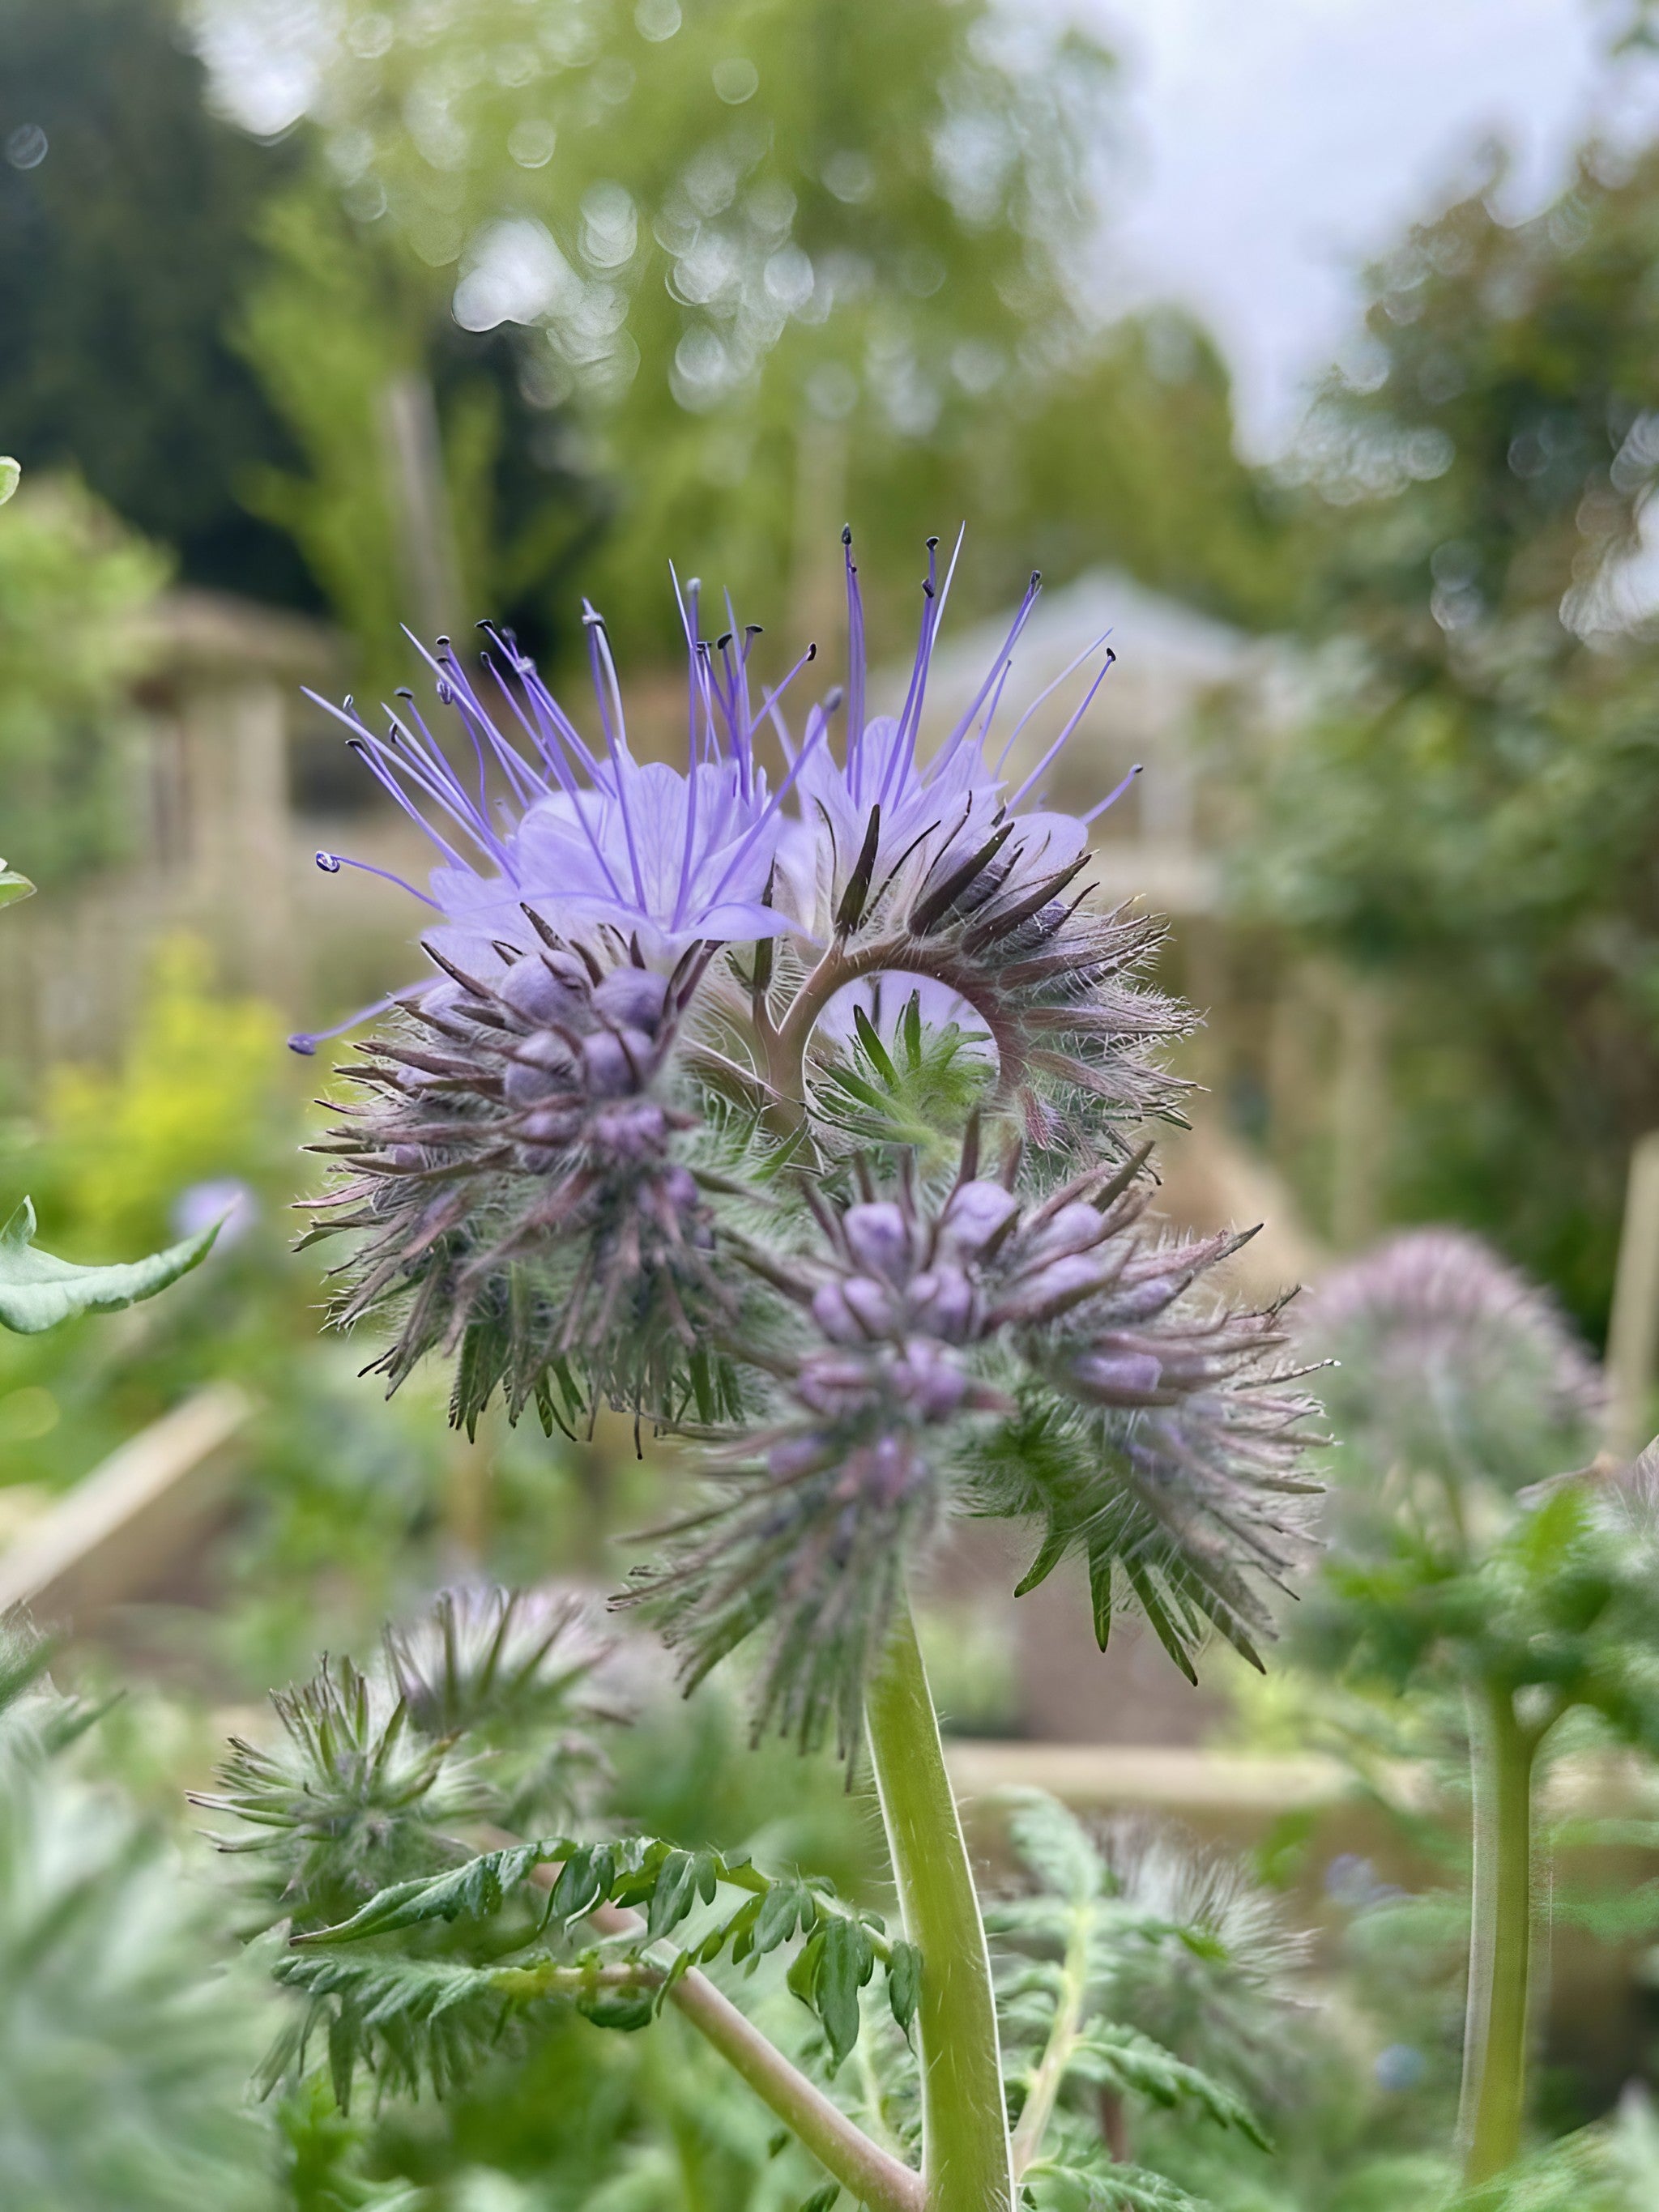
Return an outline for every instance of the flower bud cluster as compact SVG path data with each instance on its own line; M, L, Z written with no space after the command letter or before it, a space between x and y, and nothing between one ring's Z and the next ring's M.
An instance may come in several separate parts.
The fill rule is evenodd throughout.
M884 1634L898 1559L917 1551L951 1510L990 1511L1046 1520L1048 1565L1079 1547L1109 1583L1119 1566L1146 1591L1162 1576L1180 1586L1181 1602L1242 1644L1269 1626L1243 1570L1280 1575L1293 1554L1288 1503L1308 1487L1295 1473L1306 1400L1286 1389L1278 1318L1188 1294L1238 1241L1227 1237L1172 1243L1146 1224L1149 1188L1132 1168L1088 1174L1031 1206L1007 1182L967 1173L930 1206L908 1182L838 1207L814 1200L817 1240L807 1251L769 1252L750 1243L744 1256L796 1316L789 1351L775 1362L780 1418L719 1455L727 1503L684 1527L666 1561L637 1578L634 1595L653 1600L694 1680L763 1618L772 1622L772 1648L760 1711L810 1742L834 1710L843 1741L857 1737L856 1692ZM1024 1415L1039 1400L1064 1439L1035 1474L1017 1442Z
M405 1035L372 1042L356 1076L371 1092L327 1140L351 1176L319 1203L324 1230L361 1230L344 1322L402 1296L401 1332L380 1363L394 1386L427 1348L455 1346L472 1328L483 1351L457 1418L471 1420L499 1380L514 1419L558 1368L631 1405L657 1390L668 1337L689 1347L699 1311L719 1300L707 1257L713 1239L708 1209L678 1146L693 1119L672 1097L668 1064L690 976L665 977L633 963L607 967L556 945L498 961L489 981L451 965L448 983L410 1004Z

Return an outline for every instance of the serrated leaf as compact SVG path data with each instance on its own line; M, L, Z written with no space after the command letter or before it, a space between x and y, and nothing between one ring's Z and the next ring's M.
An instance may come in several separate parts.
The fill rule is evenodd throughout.
M823 2027L833 2063L837 2065L850 2053L857 2040L860 2024L859 1990L870 1978L875 1956L867 1933L854 1920L836 1916L824 1923L823 1951L813 1994L813 2003Z
M1214 2212L1206 2200L1196 2198L1164 2176L1143 2168L1115 2164L1097 2172L1044 2160L1028 2168L1028 2176L1050 2179L1080 2192L1089 2212Z
M576 2009L594 2025L624 2033L635 2032L650 2024L658 2010L658 1994L651 1989L634 1990L602 1989L580 1995L576 2001Z
M574 1849L562 1840L512 1846L482 1855L439 1875L413 1879L383 1889L346 1922L293 1937L296 1948L347 1943L431 1921L452 1921L461 1915L483 1918L499 1910L503 1901L536 1866L563 1859Z
M817 1981L823 1957L826 1923L820 1923L792 1962L786 1977L787 1986L799 2000L810 2007L814 2004Z
M693 1902L696 1869L692 1855L685 1850L675 1850L664 1861L651 1896L647 1916L648 1939L654 1941L670 1933L685 1917Z
M799 1882L785 1881L773 1885L762 1901L755 1924L754 1949L764 1956L791 1936L798 1924L809 1924L814 1913L809 1896Z
M1195 2104L1220 2126L1233 2128L1261 2149L1271 2148L1269 2140L1247 2105L1236 2094L1200 2069L1182 2061L1152 2039L1127 2027L1097 2027L1079 2045L1079 2054L1096 2062L1090 2075L1102 2087L1142 2095L1170 2110L1184 2102Z
M890 2006L895 2021L907 2036L915 2016L920 1993L922 1958L919 1948L901 1939L892 1943L887 1964L887 1987Z
M116 1310L156 1294L198 1265L217 1237L219 1224L137 1262L102 1267L83 1267L58 1259L33 1247L36 1222L32 1202L25 1197L0 1231L0 1325L18 1334L39 1334L83 1312Z

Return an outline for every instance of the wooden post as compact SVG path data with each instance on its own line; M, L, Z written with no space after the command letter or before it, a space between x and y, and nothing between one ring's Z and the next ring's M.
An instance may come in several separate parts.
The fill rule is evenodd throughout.
M1649 1408L1654 1379L1656 1350L1659 1346L1659 1131L1639 1138L1632 1152L1607 1343L1607 1369L1608 1387L1604 1442L1607 1450L1620 1463L1636 1455L1650 1440Z
M1381 1224L1388 1140L1387 1027L1384 1005L1376 988L1347 974L1337 984L1338 1058L1332 1103L1333 1142L1330 1225L1333 1241L1340 1252L1354 1250L1370 1241Z
M385 440L404 584L421 633L426 639L454 633L462 618L462 591L435 401L429 380L416 372L392 377L381 394L382 434Z

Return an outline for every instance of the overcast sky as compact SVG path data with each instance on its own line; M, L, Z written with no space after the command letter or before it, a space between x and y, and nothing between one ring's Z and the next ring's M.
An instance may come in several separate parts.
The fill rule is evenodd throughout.
M1517 212L1536 205L1563 181L1571 149L1593 119L1625 131L1641 116L1659 122L1659 69L1609 70L1601 53L1607 17L1593 0L1081 0L1125 60L1132 133L1127 198L1114 246L1139 289L1189 302L1218 333L1233 364L1243 437L1255 451L1271 451L1295 422L1304 379L1332 359L1355 324L1353 265L1456 182L1482 137L1501 134L1518 156L1512 200Z

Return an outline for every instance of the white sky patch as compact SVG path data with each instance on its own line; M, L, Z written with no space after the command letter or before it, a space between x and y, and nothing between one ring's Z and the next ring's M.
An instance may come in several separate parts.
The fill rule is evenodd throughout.
M1659 71L1646 64L1610 69L1603 51L1607 18L1591 0L1072 0L1077 13L1115 45L1124 62L1130 145L1114 191L1117 214L1097 268L1102 307L1162 297L1191 306L1218 335L1234 369L1243 441L1258 455L1276 452L1294 431L1308 384L1352 341L1358 310L1356 269L1466 178L1480 141L1501 137L1516 155L1505 212L1522 216L1548 199L1566 179L1572 149L1595 122L1620 139L1659 127Z

